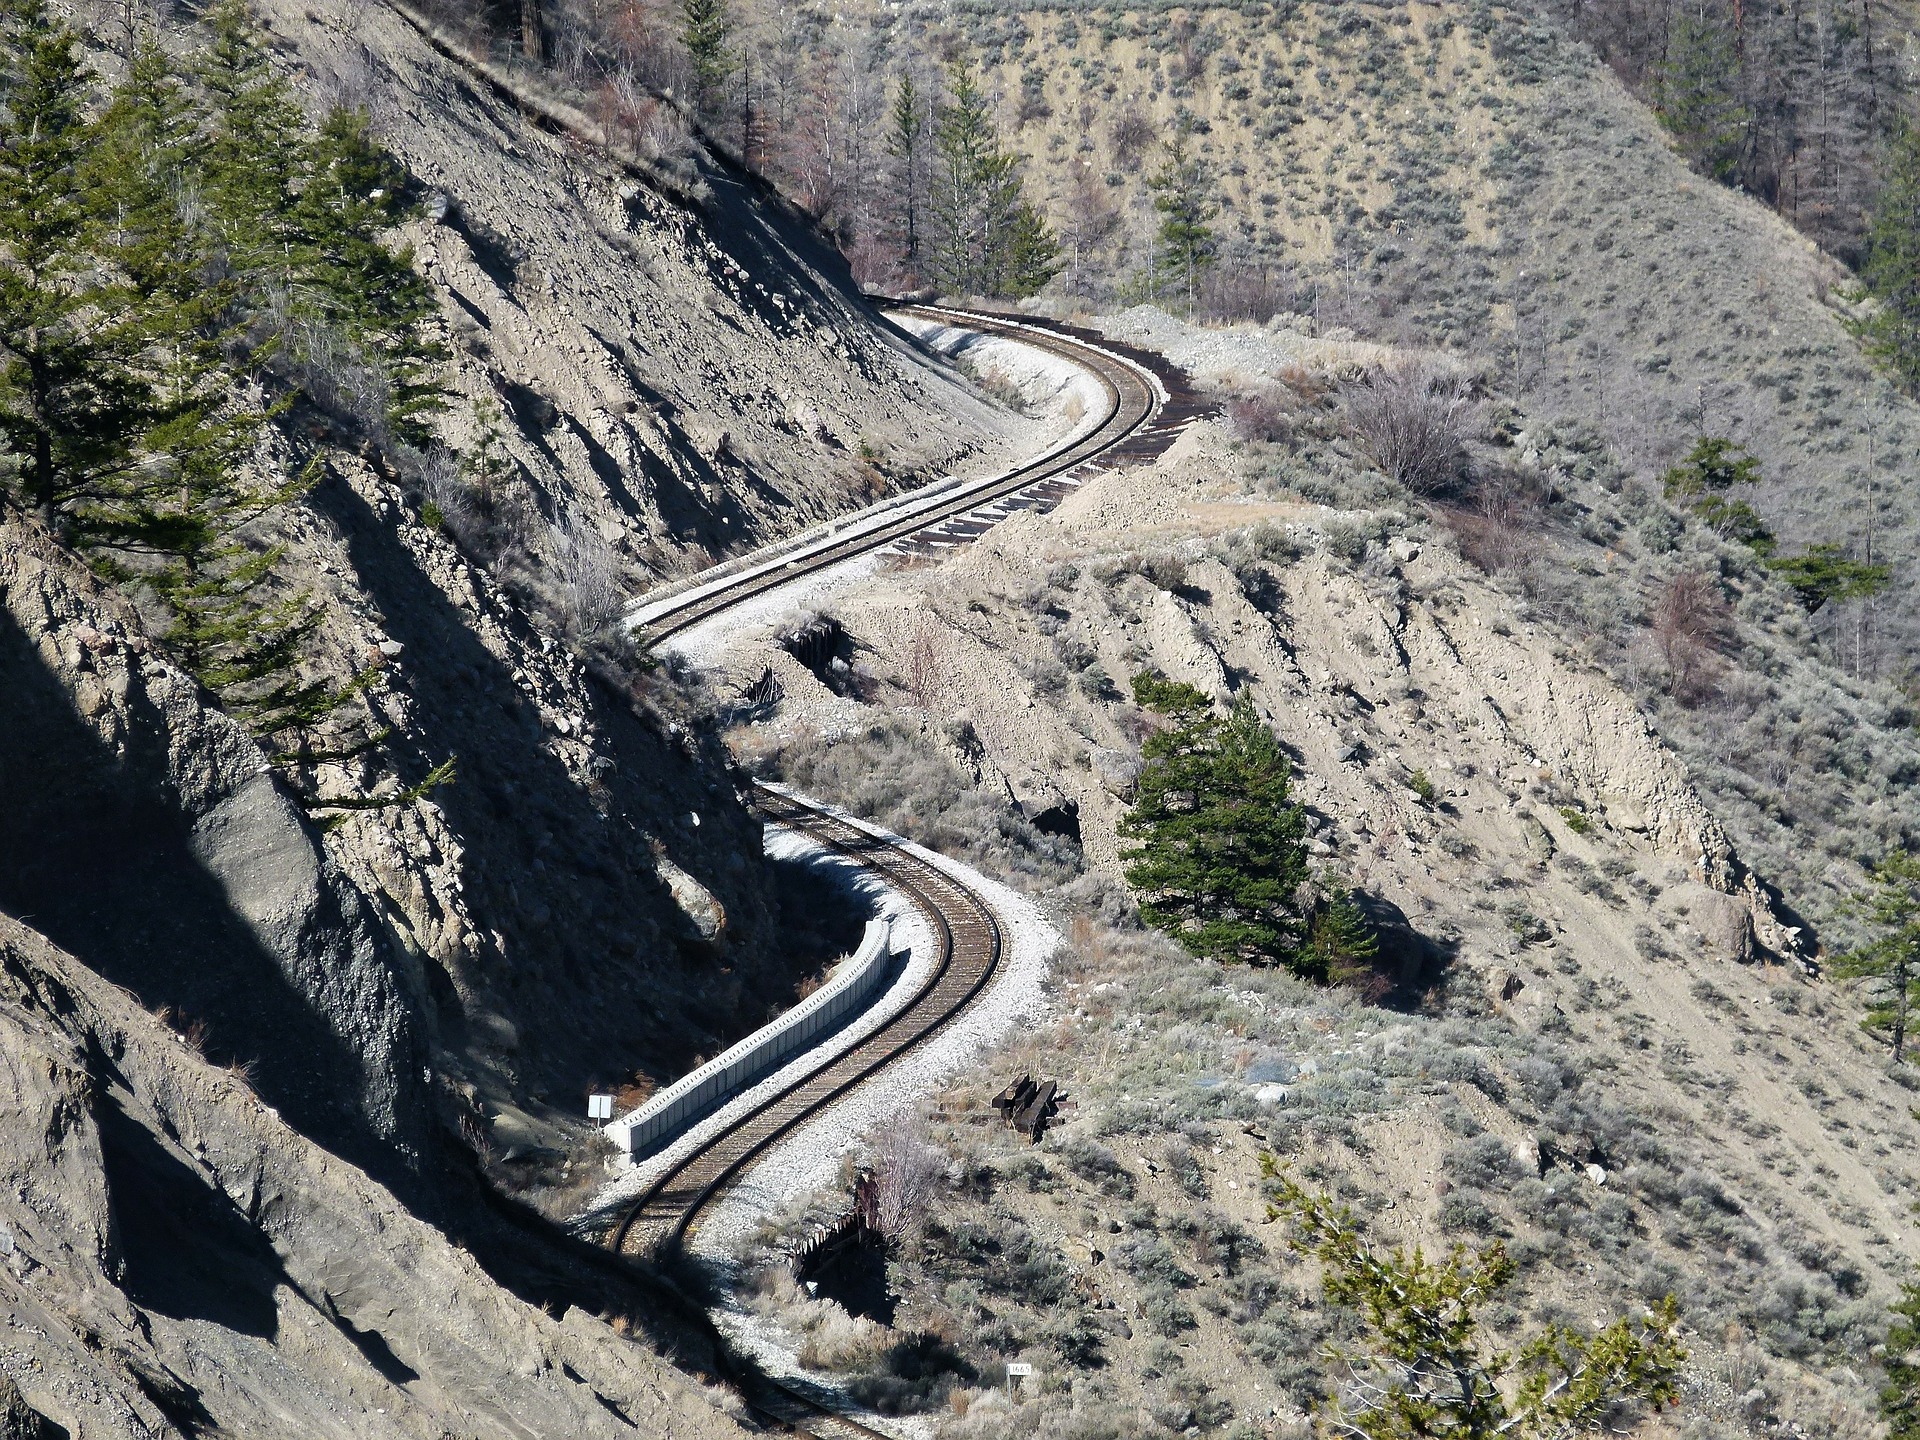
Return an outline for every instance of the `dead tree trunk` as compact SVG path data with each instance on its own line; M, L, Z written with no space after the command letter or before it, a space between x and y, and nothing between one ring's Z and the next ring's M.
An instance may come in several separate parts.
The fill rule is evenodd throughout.
M522 46L524 57L536 65L544 62L543 30L540 0L521 0L520 8L521 16Z

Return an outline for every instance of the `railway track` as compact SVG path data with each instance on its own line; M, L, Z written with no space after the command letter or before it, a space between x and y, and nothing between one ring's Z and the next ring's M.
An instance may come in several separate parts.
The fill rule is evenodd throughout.
M754 806L768 820L799 832L871 869L908 898L932 928L938 952L932 972L900 1012L850 1049L796 1079L763 1106L732 1124L701 1148L661 1174L625 1212L610 1241L616 1251L639 1254L684 1241L698 1224L703 1211L748 1167L801 1124L892 1062L925 1042L956 1017L991 979L1002 959L1001 927L984 901L940 867L784 791L758 785Z
M937 866L789 792L756 784L753 806L769 822L800 832L877 873L922 913L938 949L931 972L899 1012L853 1046L801 1073L770 1099L664 1170L624 1212L608 1238L615 1252L638 1256L685 1244L712 1205L770 1150L815 1116L942 1031L990 983L1002 960L1004 940L994 913L978 895ZM1150 458L1170 445L1186 422L1203 411L1182 373L1155 357L1060 324L911 305L906 313L1018 340L1075 362L1095 374L1107 399L1107 411L1087 433L1004 475L915 502L913 497L873 519L753 561L696 577L676 595L642 603L641 643L650 648L753 596L887 545L921 554L968 542L1014 511L1051 509L1097 468ZM776 1428L825 1440L894 1440L885 1433L768 1376L743 1377L742 1394L755 1415Z
M653 647L739 603L842 562L893 545L909 553L926 553L966 543L1019 509L1049 510L1100 467L1149 458L1170 445L1186 422L1204 411L1184 373L1158 357L1059 322L999 316L927 305L901 305L892 311L1018 341L1068 360L1090 372L1102 386L1107 409L1093 429L998 477L923 495L908 495L883 504L869 521L856 517L836 530L775 547L754 560L725 564L691 578L673 594L643 598L630 614L644 646Z

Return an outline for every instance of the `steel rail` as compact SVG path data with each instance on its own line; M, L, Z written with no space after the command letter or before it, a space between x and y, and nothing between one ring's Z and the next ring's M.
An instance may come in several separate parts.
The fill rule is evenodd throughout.
M664 1171L626 1210L608 1243L623 1254L683 1242L715 1199L745 1170L782 1139L895 1060L927 1041L964 1010L996 972L1004 950L1000 927L990 908L973 892L927 860L796 797L758 786L755 805L768 820L799 831L877 872L919 909L932 928L938 951L935 968L898 1013L845 1052L822 1061Z
M1093 429L993 479L955 488L949 501L923 509L915 508L837 540L829 540L783 564L765 565L712 593L697 593L703 584L699 576L689 577L690 593L686 603L653 616L639 631L642 646L651 647L745 600L831 566L912 537L968 513L987 508L1115 450L1151 424L1169 397L1167 388L1146 364L1066 330L1033 322L927 305L902 305L895 312L919 315L967 330L1004 336L1069 360L1088 371L1100 383L1107 398L1107 412Z

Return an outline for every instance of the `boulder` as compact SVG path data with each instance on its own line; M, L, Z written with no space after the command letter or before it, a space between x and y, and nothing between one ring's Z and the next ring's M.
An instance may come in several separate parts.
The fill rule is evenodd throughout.
M1687 881L1665 890L1660 901L1660 908L1669 913L1681 915L1699 936L1708 956L1723 961L1744 964L1753 962L1756 955L1755 931L1752 911L1743 897L1723 893L1697 881Z

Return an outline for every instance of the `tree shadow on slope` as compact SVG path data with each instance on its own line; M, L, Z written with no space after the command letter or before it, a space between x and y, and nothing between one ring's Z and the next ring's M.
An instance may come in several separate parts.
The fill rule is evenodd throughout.
M722 783L717 755L703 771L621 697L602 687L591 696L602 774L591 786L575 777L555 752L538 704L518 683L515 666L487 649L466 616L426 574L396 535L347 484L335 477L316 489L311 502L340 528L360 584L380 612L385 630L406 647L398 678L414 703L414 733L430 737L436 753L412 761L420 774L437 759L458 756L458 779L433 797L465 847L461 880L474 921L499 936L506 964L462 976L509 1012L518 1037L516 1064L529 1088L581 1094L593 1077L641 1067L679 1064L717 1045L737 1016L778 1000L783 987L766 954L773 929L756 866L733 857L759 854L759 829ZM727 914L723 940L703 940L655 868L655 838L718 899ZM510 632L520 623L504 611L497 619Z
M384 1177L395 1172L395 1156L361 1107L370 1079L366 1062L290 979L283 966L315 957L284 961L265 947L195 851L190 825L170 784L165 722L135 707L122 752L114 751L76 714L74 697L41 657L37 645L4 610L0 612L0 909L19 918L97 973L133 992L147 1007L174 1011L176 1025L194 1030L204 1051L221 1062L243 1059L252 1065L256 1091L302 1133ZM323 913L318 920L346 927L344 916ZM323 906L335 900L323 885Z

